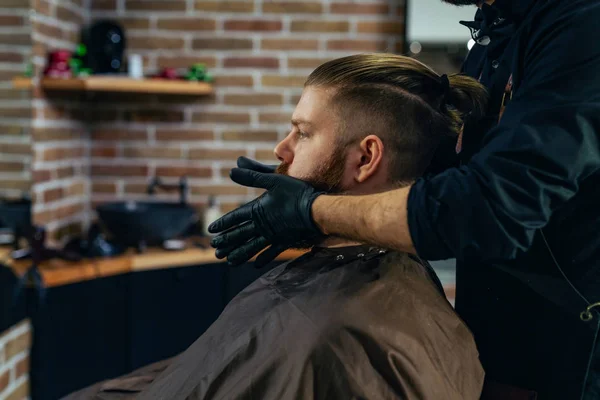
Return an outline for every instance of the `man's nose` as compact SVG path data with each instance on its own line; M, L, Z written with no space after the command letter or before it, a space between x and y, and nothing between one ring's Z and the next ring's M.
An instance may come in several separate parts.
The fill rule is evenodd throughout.
M288 136L284 140L278 143L274 150L274 155L280 162L284 162L290 164L293 160L293 152L289 143Z

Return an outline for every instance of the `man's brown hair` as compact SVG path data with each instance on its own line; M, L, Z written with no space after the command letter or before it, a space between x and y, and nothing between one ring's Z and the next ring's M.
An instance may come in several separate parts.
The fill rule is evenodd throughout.
M398 55L378 53L354 55L333 60L319 66L307 79L305 86L333 89L332 100L341 122L340 147L362 140L367 134L374 134L380 137L386 149L391 173L390 180L403 182L410 181L422 175L431 162L434 152L444 137L449 135L458 136L466 118L480 118L484 115L487 101L487 93L484 87L472 78L457 74L446 77L439 75L426 65L412 58Z

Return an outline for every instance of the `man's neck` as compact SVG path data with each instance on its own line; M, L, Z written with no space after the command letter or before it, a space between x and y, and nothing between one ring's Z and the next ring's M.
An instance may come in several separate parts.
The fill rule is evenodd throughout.
M328 237L316 245L320 247L333 248L356 246L363 244L364 243L348 240L343 238L337 237Z

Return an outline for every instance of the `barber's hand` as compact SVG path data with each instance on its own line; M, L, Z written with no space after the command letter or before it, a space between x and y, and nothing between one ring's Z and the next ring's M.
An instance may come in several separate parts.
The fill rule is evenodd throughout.
M268 190L263 195L249 203L227 214L209 226L209 233L222 233L211 241L211 245L217 248L216 254L218 258L228 257L230 264L237 265L242 264L270 245L272 246L258 257L257 264L266 264L282 252L299 241L310 240L322 235L312 218L311 209L314 200L322 193L303 181L283 175L239 168L231 170L231 179L238 184ZM256 163L241 158L237 163L245 166L248 161L256 166Z

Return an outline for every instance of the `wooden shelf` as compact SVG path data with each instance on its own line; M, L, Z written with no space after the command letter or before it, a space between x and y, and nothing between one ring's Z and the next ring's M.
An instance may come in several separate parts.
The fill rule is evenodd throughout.
M85 78L73 78L69 79L49 78L42 78L39 85L45 90L76 91L115 92L141 93L164 94L195 95L206 95L212 93L212 87L209 83L178 80L154 79L134 79L126 77L93 76ZM34 87L34 80L30 78L22 77L13 78L13 87L17 89L30 89Z

